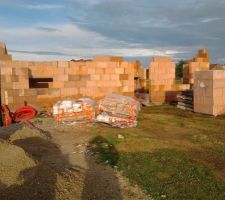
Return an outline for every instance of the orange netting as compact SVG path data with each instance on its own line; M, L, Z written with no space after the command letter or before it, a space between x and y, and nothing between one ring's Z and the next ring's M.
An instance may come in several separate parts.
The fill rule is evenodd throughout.
M69 125L82 125L94 121L95 115L94 102L90 99L81 99L77 101L71 100L66 100L57 102L53 107L53 115L55 118L58 126L61 123Z
M128 127L135 127L137 124L137 117L138 113L140 110L140 103L132 98L130 97L113 94L108 94L105 98L99 101L99 104L97 110L97 114L96 121L98 122L102 122L107 123L115 127L119 127L123 128Z

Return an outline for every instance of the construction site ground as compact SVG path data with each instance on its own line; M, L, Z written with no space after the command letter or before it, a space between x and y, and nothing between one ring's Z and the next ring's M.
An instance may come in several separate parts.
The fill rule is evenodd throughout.
M82 127L61 125L57 127L53 118L47 117L38 117L33 119L33 123L45 132L51 135L51 140L39 132L28 128L21 124L15 124L9 127L0 129L0 200L17 200L40 199L44 200L63 199L74 200L78 199L87 200L158 199L225 199L225 116L215 118L210 116L186 112L169 105L147 107L143 108L138 118L138 126L134 128L123 129L113 128L107 125L94 123Z

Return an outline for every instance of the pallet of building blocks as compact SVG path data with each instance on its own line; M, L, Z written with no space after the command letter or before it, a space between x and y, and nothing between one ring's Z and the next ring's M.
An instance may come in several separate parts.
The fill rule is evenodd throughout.
M101 100L100 100L97 108L97 112L96 121L106 123L111 125L114 127L118 127L122 128L129 127L133 127L137 126L137 117L140 110L140 103L134 99L130 97L113 94L112 93L107 95Z
M94 121L95 113L95 102L92 100L87 98L83 98L76 101L68 99L67 100L59 101L53 106L52 113L58 125L61 123L68 125L79 125L88 123Z
M225 70L209 70L207 71L195 72L194 80L195 78L194 87L194 110L195 112L207 114L216 116L225 114Z
M167 101L166 94L167 92L172 90L171 88L175 83L175 64L170 58L166 57L154 57L152 61L149 66L149 90L150 102L155 103L163 103Z

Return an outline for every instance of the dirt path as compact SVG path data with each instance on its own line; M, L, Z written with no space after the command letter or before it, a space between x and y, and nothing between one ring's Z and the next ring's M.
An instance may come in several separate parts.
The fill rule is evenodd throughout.
M39 127L46 130L51 134L52 138L51 140L47 140L38 133L30 130L26 128L18 131L14 134L10 136L9 141L12 145L22 148L28 156L35 160L37 166L22 170L24 171L19 173L23 180L7 186L0 182L0 200L9 199L23 200L34 199L45 199L47 200L60 199L77 200L75 199L88 200L125 200L150 199L137 186L133 186L122 176L114 169L106 165L96 162L96 156L88 149L89 141L92 135L84 129L74 128L54 128L52 119L46 119L38 124Z
M138 187L134 187L129 184L128 180L123 177L117 172L112 168L106 165L101 164L97 162L95 156L88 149L89 141L91 138L91 133L86 131L82 132L76 130L80 129L76 129L73 131L69 131L66 129L60 129L52 135L53 139L60 147L63 154L67 156L72 167L74 169L77 171L77 175L81 176L83 180L82 185L81 199L84 200L122 200L122 199L126 200L149 199Z

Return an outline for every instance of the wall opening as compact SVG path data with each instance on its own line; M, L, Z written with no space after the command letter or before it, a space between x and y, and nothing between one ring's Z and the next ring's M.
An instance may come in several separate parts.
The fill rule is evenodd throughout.
M49 88L49 83L53 82L53 78L29 78L29 88Z

